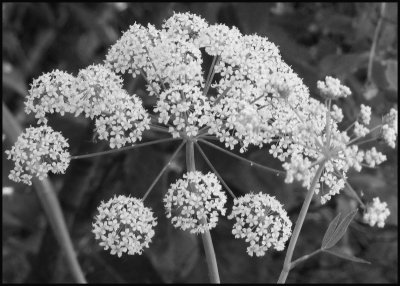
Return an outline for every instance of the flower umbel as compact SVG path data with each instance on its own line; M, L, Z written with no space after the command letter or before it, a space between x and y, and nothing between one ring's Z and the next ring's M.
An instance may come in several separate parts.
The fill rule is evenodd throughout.
M183 179L178 180L172 184L164 198L164 203L166 210L166 216L171 219L172 224L177 228L184 230L188 230L192 233L202 233L215 227L217 223L219 213L224 216L226 210L224 206L227 200L225 193L221 191L222 188L216 176L211 173L205 175L198 171L183 174Z
M233 227L232 234L237 238L243 238L251 245L246 248L249 255L263 256L270 247L274 247L277 251L282 251L286 242L289 238L291 234L291 229L292 223L289 218L281 203L273 197L260 192L259 194L249 193L242 197L236 198L232 209L232 213L227 218L234 219L235 223Z
M33 112L38 120L38 123L48 123L45 114L57 112L62 115L66 112L75 112L75 107L70 103L75 93L75 77L65 72L57 70L42 75L32 82L25 104L25 112L28 114Z
M350 95L351 95L351 93L350 89L346 86L342 85L338 79L328 76L326 76L325 81L319 81L317 82L317 86L322 96L329 99L337 99L342 97L344 98Z
M113 198L106 202L102 202L98 209L99 214L95 218L92 231L95 235L95 238L101 241L100 244L106 250L110 249L112 255L117 254L120 258L124 252L129 255L142 254L143 248L148 248L151 241L155 233L153 228L157 225L156 219L150 209L144 206L142 201L136 198L128 197L121 195Z
M46 177L48 172L50 171L54 173L65 173L70 161L70 155L67 149L70 146L60 132L54 131L50 126L44 125L43 126L27 128L18 138L11 150L5 151L9 159L13 160L16 163L14 169L10 171L9 178L16 182L22 182L31 186L31 180L33 176L38 177L41 181Z
M374 197L372 202L368 203L366 207L363 218L364 222L368 223L371 227L375 226L375 223L379 228L383 228L385 224L385 222L390 213L389 209L387 207L387 203L385 202L380 202L380 200L378 197Z

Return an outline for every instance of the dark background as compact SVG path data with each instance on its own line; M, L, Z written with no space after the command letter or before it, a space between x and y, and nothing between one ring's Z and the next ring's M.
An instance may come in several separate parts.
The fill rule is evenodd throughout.
M35 124L33 116L24 114L23 103L32 79L57 68L76 74L79 69L104 60L108 49L132 23L161 25L162 21L176 12L188 11L200 15L210 23L223 23L236 26L245 34L256 33L267 37L279 46L283 58L302 77L314 97L317 81L328 75L336 76L352 89L353 96L339 102L345 115L344 128L356 118L361 103L371 105L373 112L372 125L376 125L392 106L397 106L397 55L398 42L397 3L390 3L386 7L373 64L372 79L367 79L368 60L374 34L380 15L381 3L279 3L136 3L90 4L2 3L3 100L23 128ZM141 197L178 145L174 143L164 143L131 151L72 162L65 175L50 177L58 193L80 262L89 282L208 282L207 272L200 238L172 228L164 215L162 197L169 185L185 172L183 153L163 177L146 201L146 205L153 208L159 223L152 243L142 256L113 257L99 247L91 232L91 224L98 204L118 193ZM300 265L289 274L288 282L372 283L379 282L398 282L397 151L379 143L377 148L387 154L388 160L377 169L364 169L361 173L349 172L349 180L355 190L364 194L363 199L367 202L377 195L389 205L391 214L384 229L373 228L363 224L361 211L339 244L341 250L372 262L370 265L358 264L325 254L321 254ZM11 142L3 140L3 187L12 187L13 195L3 195L3 227L2 242L3 282L71 282L72 280L35 193L31 187L9 181L7 177L12 164L4 157L4 150L9 149ZM231 235L232 221L222 218L212 232L222 282L276 282L282 266L285 252L268 251L263 258L248 257L245 243ZM252 190L273 194L283 203L294 223L304 196L304 189L298 184L283 184L283 178L244 166L241 162L208 148L203 148L237 196ZM312 204L295 251L294 258L311 252L319 247L326 228L338 212L346 213L356 207L356 202L343 192L322 207L317 199ZM69 138L72 154L84 154L107 149L107 143L93 141L93 124L82 118L52 116L49 124ZM144 80L125 77L126 89L143 97L146 108L150 108L155 102L145 97ZM251 148L245 156L263 164L279 168L279 163L268 155L266 149ZM199 156L196 165L203 171L209 170ZM144 140L156 139L159 135L148 131Z

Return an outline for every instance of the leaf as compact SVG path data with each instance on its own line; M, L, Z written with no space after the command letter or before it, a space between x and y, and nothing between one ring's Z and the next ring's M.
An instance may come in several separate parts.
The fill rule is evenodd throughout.
M389 85L389 89L396 90L397 92L398 86L398 66L397 61L391 60L390 59L387 63L385 73L386 79Z
M332 247L342 238L346 231L351 221L352 221L358 210L359 209L355 209L355 210L349 213L339 224L335 230L332 235L327 241L323 248L324 251L324 249L328 249Z
M324 249L326 248L326 245L327 243L331 238L340 220L340 217L341 213L339 213L330 223L326 232L324 236L322 241L322 245L321 248Z
M323 250L323 251L341 258L344 259L359 263L371 264L371 262L365 260L354 256L352 255L341 252L338 252L337 249L332 249L328 250Z

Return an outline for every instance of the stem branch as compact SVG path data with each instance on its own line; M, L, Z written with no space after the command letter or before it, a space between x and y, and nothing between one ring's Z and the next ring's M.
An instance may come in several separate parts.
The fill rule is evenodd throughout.
M303 204L292 235L290 241L286 254L283 268L278 281L279 284L283 284L286 280L291 268L291 261L296 244L303 224L316 187L323 170L325 166L325 162L322 162L319 166L317 171L313 179Z
M251 165L249 166L255 166L265 170L280 174L285 174L285 171L277 170L260 164L252 161L250 160L237 155L222 148L204 140L200 139L199 140L199 141L212 147L222 152L235 158L243 161L249 164Z
M65 254L66 258L66 265L71 272L76 283L87 283L82 270L79 264L66 224L56 193L51 183L47 178L40 180L35 177L32 179L34 188L37 194L41 204L46 214L47 218L56 238ZM3 130L11 142L16 142L20 133L23 133L21 128L12 115L5 104L3 102Z
M379 20L375 29L373 40L369 56L368 68L367 73L367 82L370 83L372 82L372 78L373 62L375 56L376 48L378 41L378 39L382 24L384 18L386 3L381 3Z
M167 169L170 165L173 160L174 160L178 153L182 148L186 142L184 141L183 141L173 154L168 162L160 172L155 179L151 185L146 192L142 199L144 201L147 197L156 184L163 174Z
M181 140L181 138L164 138L166 139L161 139L143 143L133 145L133 146L124 147L117 149L99 152L83 155L71 156L71 160L76 159L80 159L93 157L103 155L110 154L118 152L137 148L151 145L159 143L176 141L177 140Z
M197 142L195 144L201 154L203 158L206 162L208 165L216 175L224 186L229 193L233 198L236 198L235 194L233 192L228 186L219 174L215 168L209 160L202 149Z
M201 234L202 238L203 245L205 250L206 258L208 269L211 284L212 283L220 283L220 279L219 276L217 263L214 249L211 236L209 230L205 230L205 232ZM194 141L187 141L186 146L186 157L187 171L192 172L196 170L195 164L194 151ZM194 187L192 184L193 191L197 191ZM201 222L204 223L204 218Z

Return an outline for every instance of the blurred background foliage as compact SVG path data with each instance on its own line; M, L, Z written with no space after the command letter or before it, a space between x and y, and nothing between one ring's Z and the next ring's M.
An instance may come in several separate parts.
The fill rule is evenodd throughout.
M130 25L136 22L143 24L152 23L158 27L174 12L189 11L202 16L210 23L223 23L236 26L245 34L256 33L266 37L279 46L283 58L299 74L315 97L316 82L328 75L336 76L352 89L354 95L338 102L345 114L344 128L356 118L361 103L371 105L374 115L371 124L377 124L390 107L397 106L398 38L397 3L387 3L382 18L381 3L111 3L90 4L71 3L2 3L3 100L23 128L35 124L33 116L24 114L23 103L32 79L54 69L61 69L77 75L78 70L94 63L102 63L108 49ZM133 151L72 162L65 176L52 176L81 265L89 282L208 282L207 273L202 245L198 237L173 229L163 214L162 197L171 182L176 180L184 171L184 156L179 157L150 195L146 205L154 209L159 221L151 247L143 255L118 258L101 249L91 233L91 223L99 203L117 194L142 196L178 144L169 143L146 147ZM398 146L394 151L380 143L378 148L387 154L388 161L377 169L365 169L360 173L349 173L350 181L366 202L377 196L389 204L391 215L384 229L371 228L363 223L359 214L340 243L342 250L372 262L370 265L354 263L323 254L300 265L289 274L288 282L369 282L398 282L397 157ZM2 266L3 282L72 282L71 277L35 193L30 187L10 182L7 177L12 164L4 156L11 143L3 137L3 202ZM247 255L245 242L235 239L231 233L232 222L223 218L212 232L222 282L276 282L283 264L284 252L271 251L262 258L252 258ZM283 202L293 222L299 212L305 190L298 184L283 184L283 178L244 166L241 162L204 146L205 152L237 195L260 190L273 195ZM311 206L295 252L295 258L319 248L325 229L338 212L346 213L356 207L356 202L344 192L322 207L317 198ZM84 154L107 149L106 143L93 140L93 124L83 118L52 116L49 124L69 139L72 154ZM145 96L144 80L125 77L126 89L142 97L147 108L154 106L154 99ZM253 148L244 156L263 164L279 168L279 163L267 154L266 149ZM368 64L376 27L381 20L381 26L376 43L371 76L368 76ZM209 170L199 155L196 166L205 171ZM148 132L144 140L155 139L159 134Z

